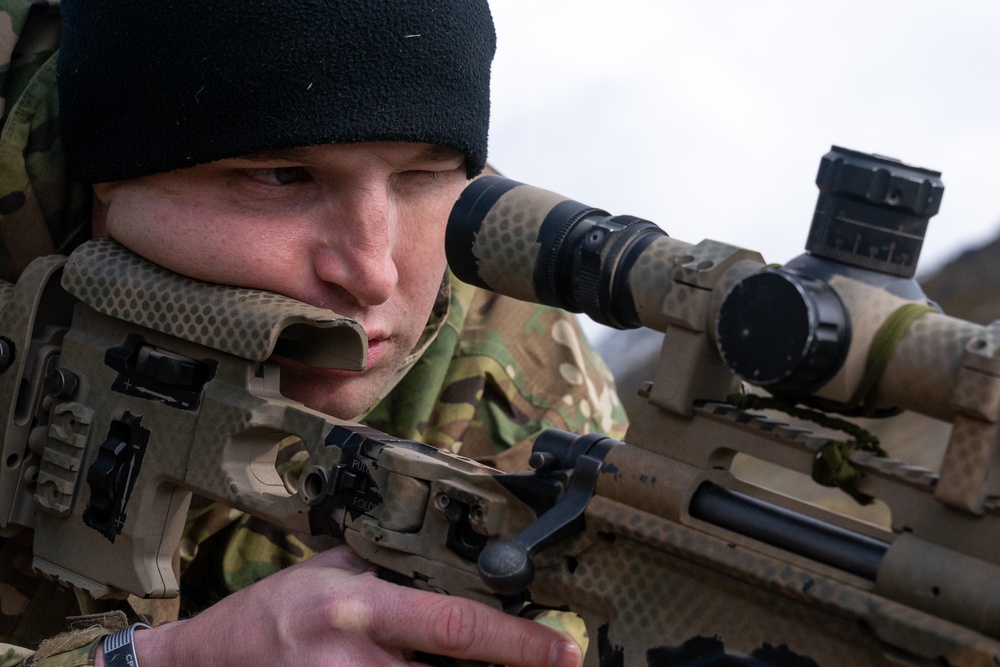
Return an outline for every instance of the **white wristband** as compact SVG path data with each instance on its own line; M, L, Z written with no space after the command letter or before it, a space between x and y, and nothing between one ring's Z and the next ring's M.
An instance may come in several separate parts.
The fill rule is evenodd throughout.
M151 627L144 623L135 623L126 628L106 637L103 644L104 652L104 660L106 667L139 667L133 643L134 632L138 628L147 629Z

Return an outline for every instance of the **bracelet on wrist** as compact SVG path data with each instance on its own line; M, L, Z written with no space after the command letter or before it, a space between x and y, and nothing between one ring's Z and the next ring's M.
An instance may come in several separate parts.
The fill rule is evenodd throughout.
M133 643L134 634L136 629L147 629L151 627L144 623L134 623L128 627L104 638L104 660L106 667L138 667L138 662Z

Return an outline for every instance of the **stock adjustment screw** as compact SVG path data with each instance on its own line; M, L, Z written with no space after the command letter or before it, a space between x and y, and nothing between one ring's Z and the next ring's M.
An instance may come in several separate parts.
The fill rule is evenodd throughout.
M71 371L61 368L56 368L49 373L45 379L45 390L47 395L53 398L60 399L64 399L69 398L74 395L79 387L79 377Z

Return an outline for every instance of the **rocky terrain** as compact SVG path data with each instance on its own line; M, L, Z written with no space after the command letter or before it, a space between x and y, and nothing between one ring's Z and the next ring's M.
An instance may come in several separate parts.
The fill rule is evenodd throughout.
M1000 238L983 246L967 251L932 274L919 280L927 296L942 306L944 313L980 324L987 324L1000 318Z

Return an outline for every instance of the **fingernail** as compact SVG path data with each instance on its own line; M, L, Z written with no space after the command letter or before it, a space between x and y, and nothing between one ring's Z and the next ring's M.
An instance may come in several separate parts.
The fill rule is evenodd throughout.
M561 641L553 645L550 656L549 667L580 667L582 664L582 654L581 650L577 644L571 641Z

